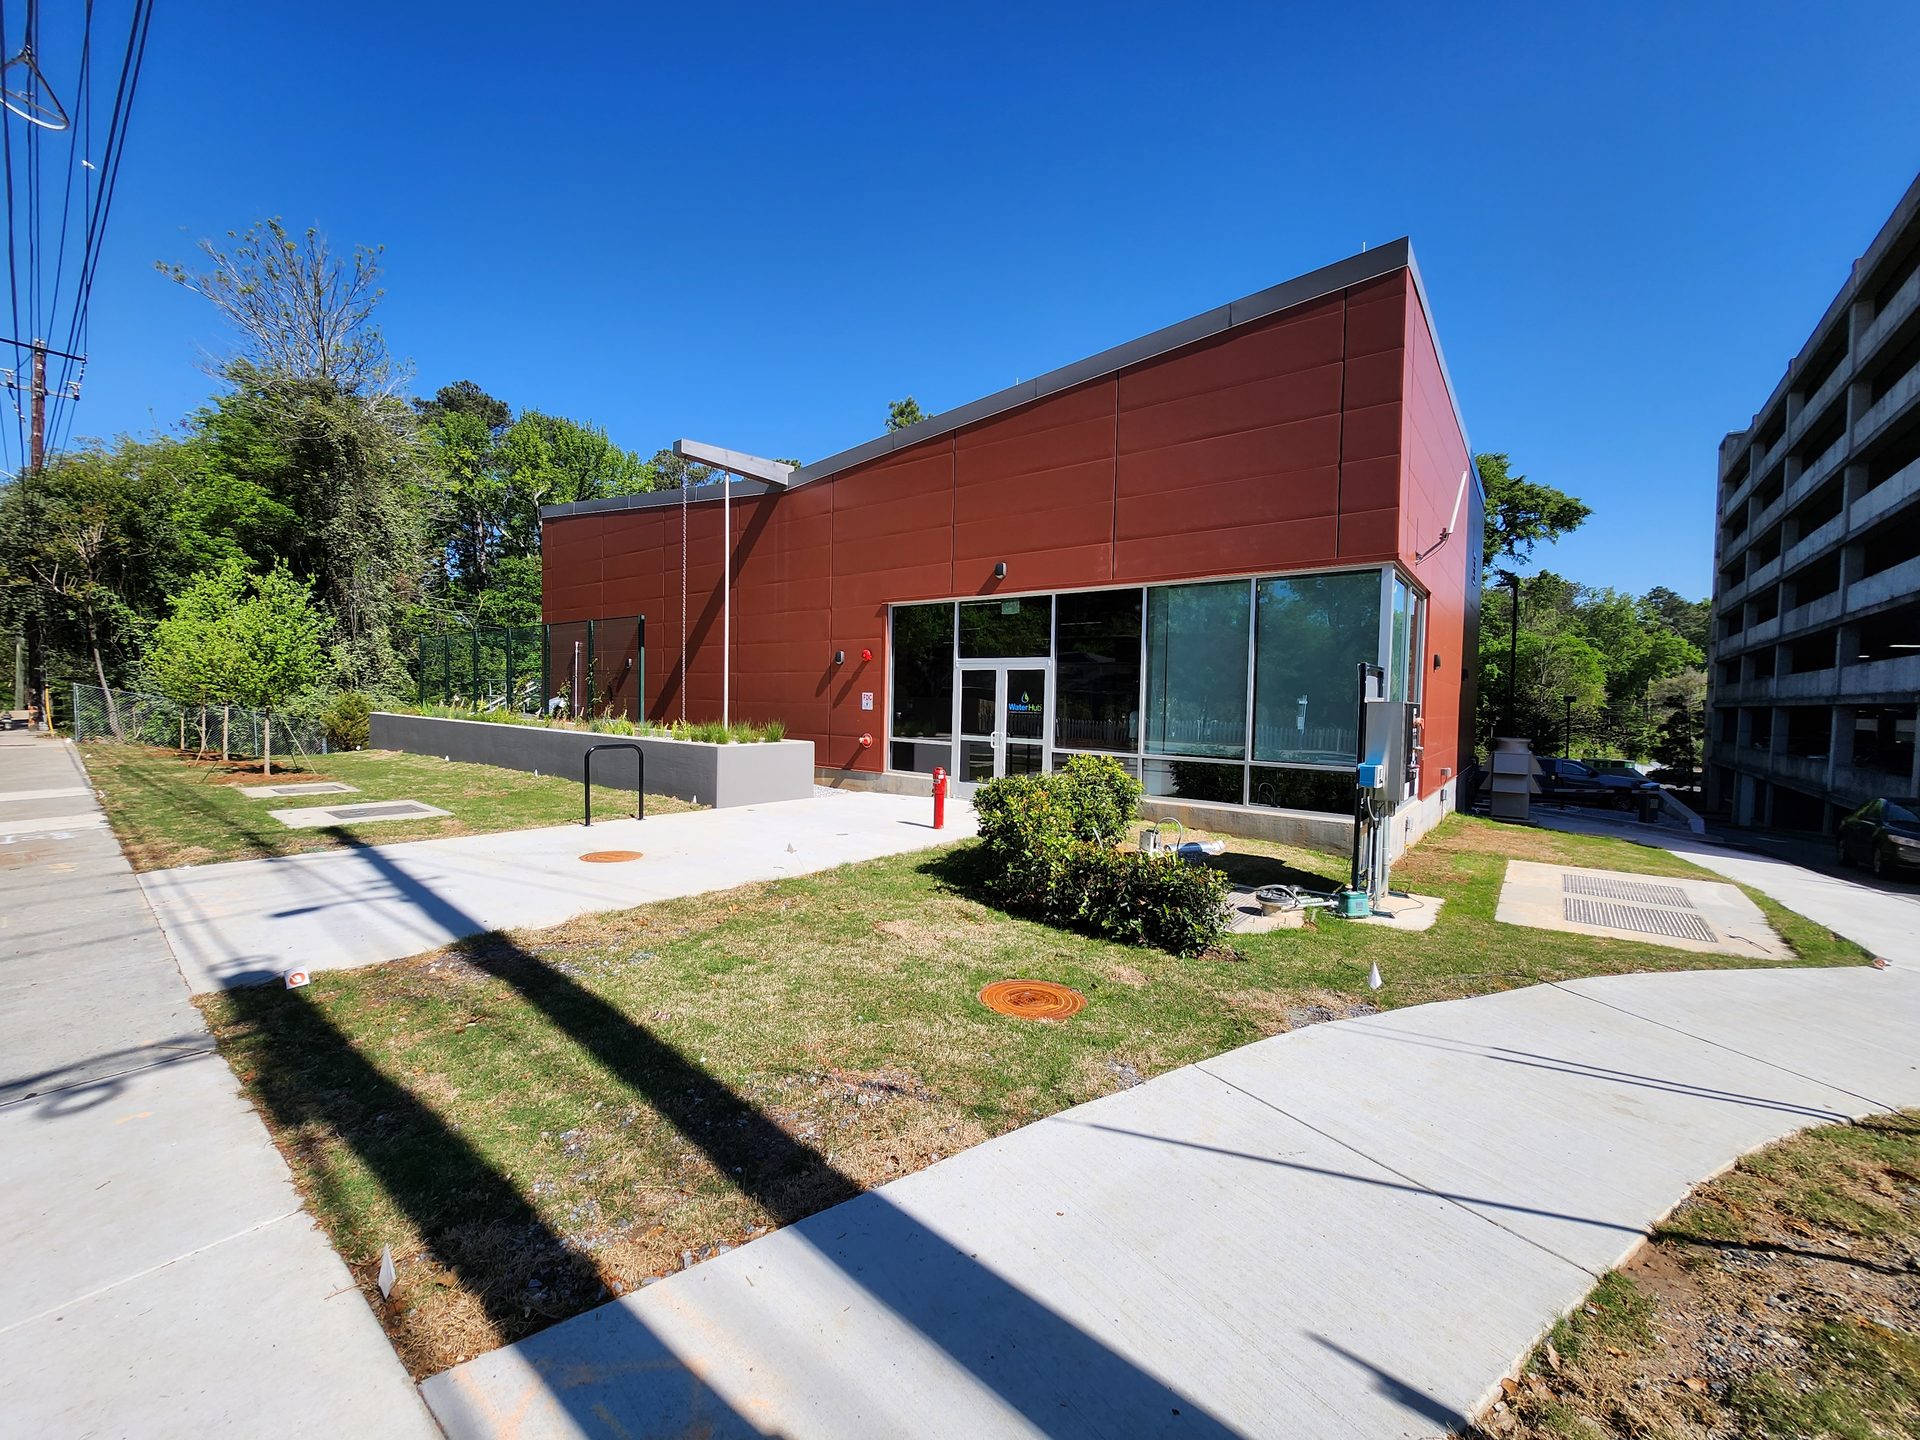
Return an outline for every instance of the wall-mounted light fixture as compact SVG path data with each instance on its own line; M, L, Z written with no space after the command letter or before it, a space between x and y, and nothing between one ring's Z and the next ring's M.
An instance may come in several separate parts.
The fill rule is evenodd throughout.
M1438 653L1433 654L1432 667L1435 670L1440 670L1442 663L1442 656Z
M1003 561L996 563L993 574L994 580L1001 580L1007 577L1007 564Z
M836 650L833 655L833 664L840 665L844 663L846 658L844 650Z

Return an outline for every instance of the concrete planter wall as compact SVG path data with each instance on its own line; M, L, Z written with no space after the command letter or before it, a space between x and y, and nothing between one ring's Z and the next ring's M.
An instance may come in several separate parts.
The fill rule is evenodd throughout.
M370 746L580 780L586 751L595 744L634 743L643 749L647 791L718 808L811 797L813 792L814 745L805 741L717 744L642 736L630 737L545 727L376 712L371 717ZM635 789L635 764L631 752L606 751L594 758L595 784Z

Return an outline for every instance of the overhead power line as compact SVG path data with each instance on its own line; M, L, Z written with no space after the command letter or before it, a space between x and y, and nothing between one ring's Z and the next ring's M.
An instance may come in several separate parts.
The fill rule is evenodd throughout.
M151 28L153 0L82 0L81 5L42 5L42 0L0 0L0 172L7 194L7 297L11 334L0 341L14 413L13 446L0 420L0 447L10 472L30 470L64 446L71 433L89 352L91 310ZM119 54L110 107L96 105L94 42L98 27L108 57Z

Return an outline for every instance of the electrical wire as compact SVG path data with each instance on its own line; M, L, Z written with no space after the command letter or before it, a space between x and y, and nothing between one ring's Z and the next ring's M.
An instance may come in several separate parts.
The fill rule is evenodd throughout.
M20 381L20 317L17 248L14 220L15 211L10 112L0 112L0 168L4 169L7 210L7 264L15 379L16 386ZM24 418L20 418L16 402L17 432L21 469L26 466L26 430ZM0 51L9 48L6 39L6 12L4 0L0 0Z
M66 344L60 347L71 354L87 354L92 295L123 162L133 103L138 90L152 18L152 0L135 0L126 51L123 56L107 136L102 151L98 184L88 211L88 225L83 242L81 270L72 307L72 319ZM72 397L65 388L76 361L64 360L61 375L62 392L55 400L60 413L59 443L64 445L72 423Z

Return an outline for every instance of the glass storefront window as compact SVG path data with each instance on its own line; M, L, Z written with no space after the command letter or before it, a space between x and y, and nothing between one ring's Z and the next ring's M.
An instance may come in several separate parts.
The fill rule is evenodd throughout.
M1295 576L1260 581L1257 588L1254 760L1297 764L1352 765L1355 756L1359 663L1377 663L1380 633L1381 578L1378 569L1336 574Z
M1389 685L1388 698L1394 701L1403 701L1409 698L1407 691L1412 620L1412 590L1396 572L1391 579L1393 601L1392 624L1389 646Z
M1142 591L1132 590L1062 594L1057 597L1056 745L1080 749L1134 752L1139 748L1140 658Z
M952 764L954 606L950 603L930 605L898 606L892 608L892 738L889 761L892 769L922 773Z
M959 606L959 653L962 658L1037 658L1051 655L1052 597L1040 596L961 602Z
M1251 767L1249 800L1253 805L1287 809L1353 815L1356 803L1355 777L1352 770L1311 770L1256 766Z
M1246 769L1245 765L1197 760L1151 759L1144 762L1142 778L1147 795L1235 805L1243 804Z
M1247 650L1251 587L1246 581L1156 587L1148 593L1147 704L1146 747L1149 752L1244 759L1247 697Z

